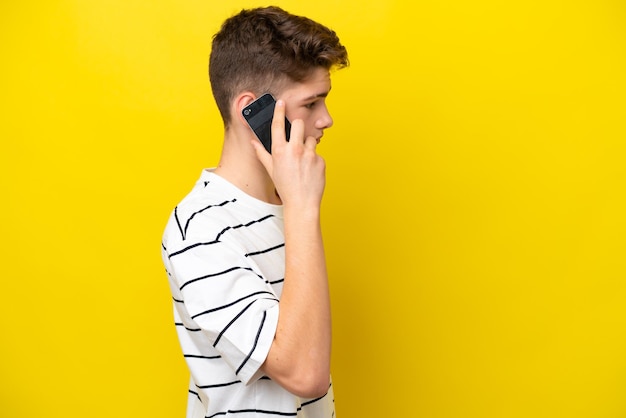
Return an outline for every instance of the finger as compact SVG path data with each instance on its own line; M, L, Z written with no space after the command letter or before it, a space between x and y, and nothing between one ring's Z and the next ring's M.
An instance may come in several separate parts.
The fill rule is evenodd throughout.
M256 140L252 140L251 143L255 150L257 157L261 163L265 168L269 175L272 176L273 168L273 163L271 155L264 147L260 141Z
M318 140L314 137L312 136L310 136L305 139L304 144L305 148L311 150L315 151L316 148L318 144Z
M272 153L275 147L283 146L286 142L285 127L285 104L283 100L277 100L275 105L272 123L271 127L272 147Z
M300 119L295 119L291 124L290 141L288 142L294 146L299 146L305 142L304 137L304 122Z

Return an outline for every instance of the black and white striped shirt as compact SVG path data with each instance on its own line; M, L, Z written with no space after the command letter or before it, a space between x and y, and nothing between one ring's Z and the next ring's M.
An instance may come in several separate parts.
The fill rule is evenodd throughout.
M214 417L283 417L330 418L335 416L332 385L326 395L318 399L302 399L291 394L263 374L260 368L268 354L277 326L280 296L284 279L284 243L282 206L269 204L253 198L209 170L205 170L192 190L175 209L170 217L163 236L162 253L173 298L175 323L182 349L191 374L187 418Z

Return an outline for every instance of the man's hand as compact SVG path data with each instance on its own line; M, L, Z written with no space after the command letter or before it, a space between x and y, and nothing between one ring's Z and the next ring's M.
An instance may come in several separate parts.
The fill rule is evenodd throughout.
M290 206L297 206L298 210L319 209L325 185L325 163L322 157L316 153L317 141L314 137L304 137L304 122L298 119L293 121L290 136L290 142L286 141L284 124L285 114L285 103L279 99L276 104L272 124L272 154L267 152L258 141L253 141L257 156L266 169L285 207Z

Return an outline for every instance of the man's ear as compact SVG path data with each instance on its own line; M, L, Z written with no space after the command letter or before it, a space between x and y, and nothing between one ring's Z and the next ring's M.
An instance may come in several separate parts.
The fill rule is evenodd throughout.
M257 98L255 94L249 91L245 91L236 96L232 103L231 111L231 115L233 116L232 120L235 120L244 124L246 124L246 121L242 114L243 109Z

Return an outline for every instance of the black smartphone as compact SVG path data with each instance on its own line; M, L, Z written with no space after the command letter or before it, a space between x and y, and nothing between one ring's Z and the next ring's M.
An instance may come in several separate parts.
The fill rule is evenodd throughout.
M247 106L242 109L242 114L250 127L254 132L265 148L270 154L272 145L271 134L271 126L276 102L274 98L271 94L267 93L258 98ZM289 140L291 125L288 119L285 116L285 133L287 141Z

